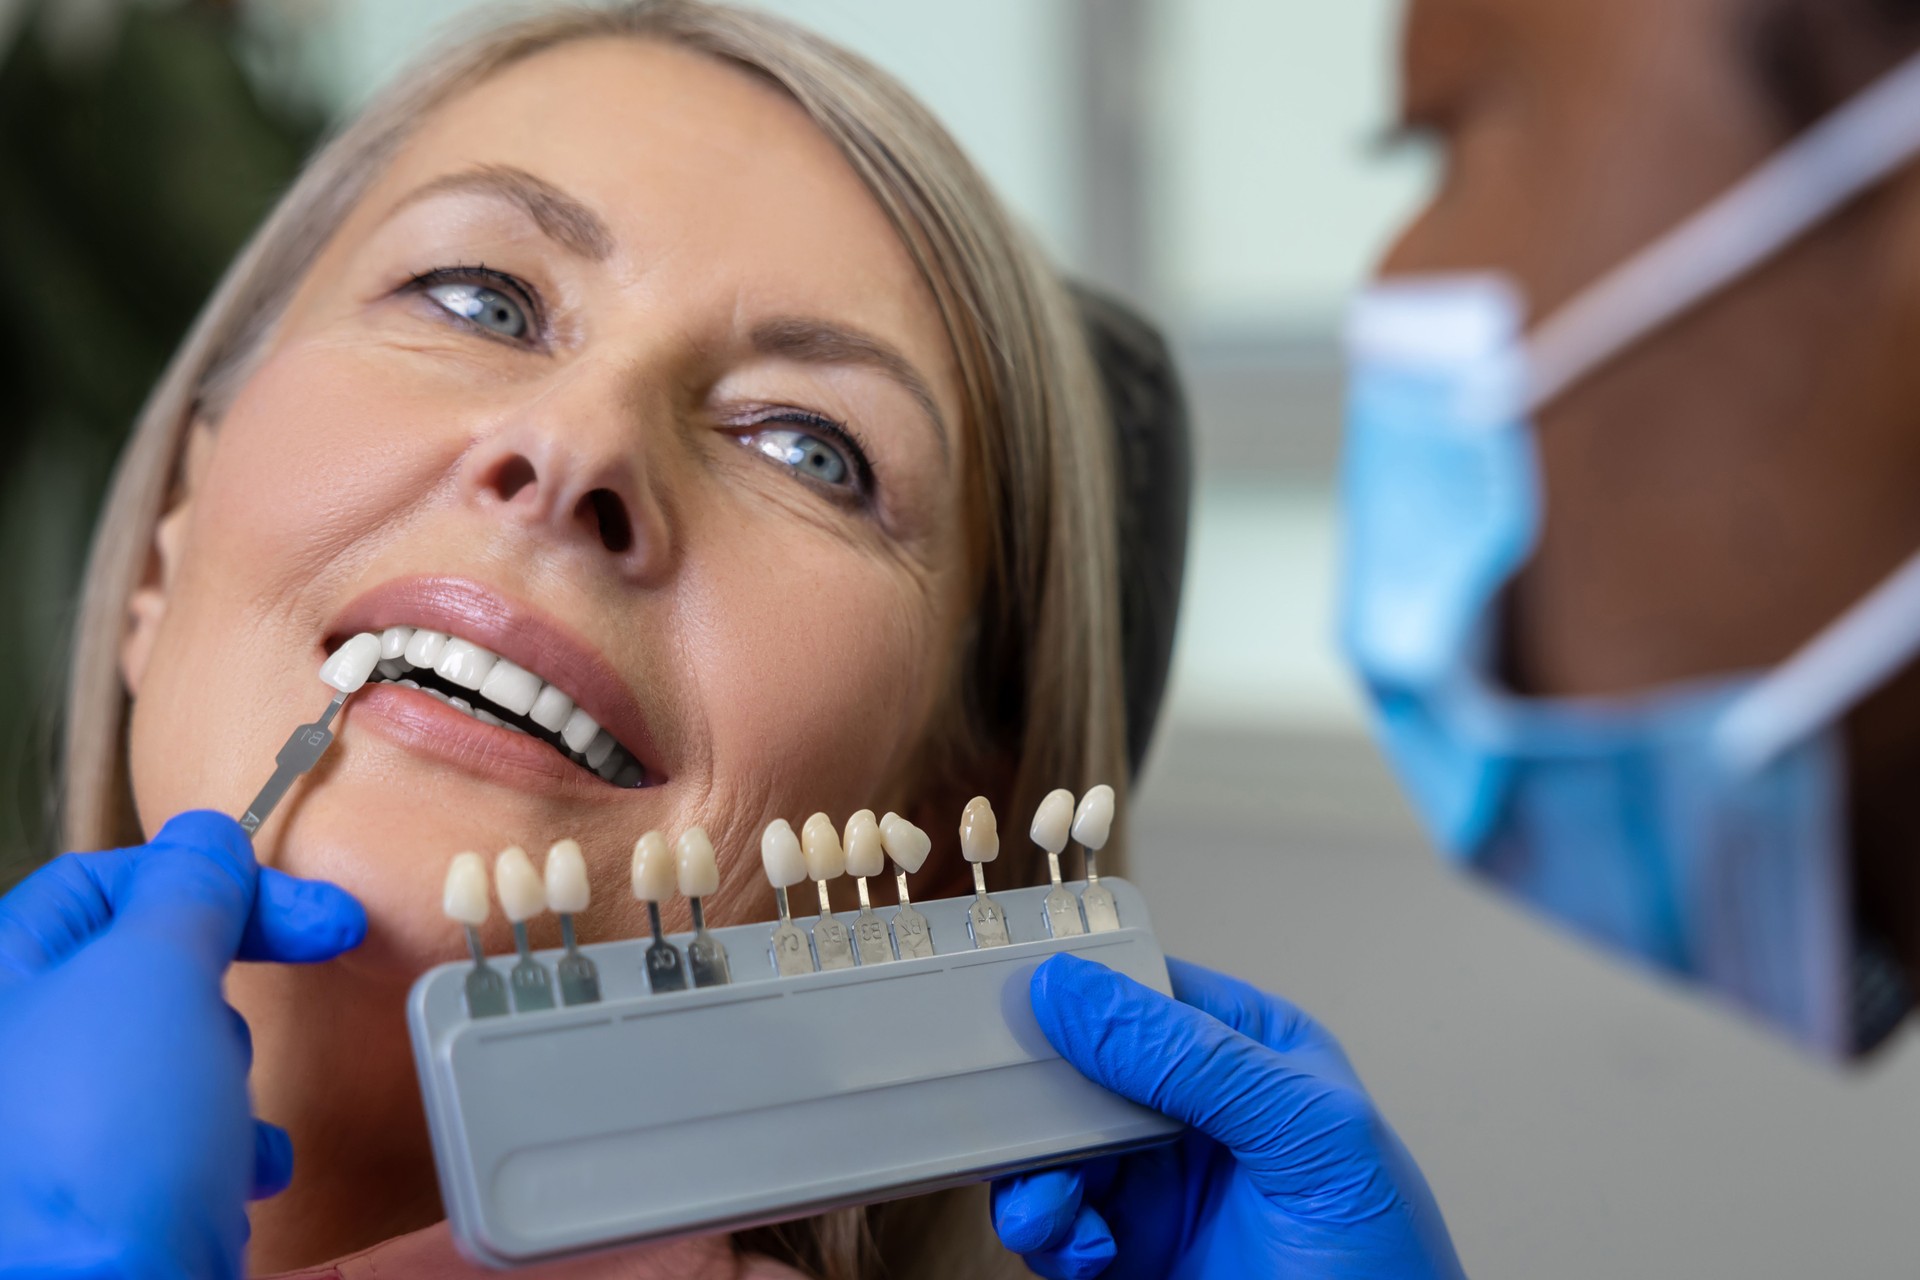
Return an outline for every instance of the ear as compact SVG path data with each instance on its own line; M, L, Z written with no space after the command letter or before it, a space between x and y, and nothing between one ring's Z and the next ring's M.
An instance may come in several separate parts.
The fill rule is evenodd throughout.
M155 526L142 575L128 602L126 625L119 654L124 685L131 696L137 697L161 627L177 575L187 525L192 509L192 503L213 451L213 430L207 422L197 418L189 428L185 454L164 513Z

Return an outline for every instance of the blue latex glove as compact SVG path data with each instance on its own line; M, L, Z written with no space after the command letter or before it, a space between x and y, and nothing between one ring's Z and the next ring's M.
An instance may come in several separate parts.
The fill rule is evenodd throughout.
M1032 1007L1045 1035L1065 1059L1102 1086L1192 1126L1176 1143L1134 1154L1004 1180L993 1187L993 1217L1000 1239L1042 1276L1207 1280L1259 1276L1399 1279L1462 1276L1442 1218L1417 1166L1373 1105L1334 1039L1294 1006L1238 981L1182 961L1168 961L1175 1000L1077 955L1058 955L1038 967L1031 984Z
M257 868L251 845L237 823L221 814L198 812L176 817L145 847L59 857L0 899L0 1277L240 1277L247 1230L245 1200L281 1191L291 1177L292 1147L284 1130L252 1119L246 1083L252 1047L245 1023L222 998L221 979L233 960L324 960L358 944L367 929L364 911L344 890Z

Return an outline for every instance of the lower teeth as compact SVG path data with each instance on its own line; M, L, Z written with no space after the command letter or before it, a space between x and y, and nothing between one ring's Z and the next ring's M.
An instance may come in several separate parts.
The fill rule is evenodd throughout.
M627 788L639 787L644 777L644 771L631 754L615 742L597 766L589 763L587 753L573 751L560 744L555 747L571 761L616 786ZM535 736L484 707L477 707L466 699L450 695L439 689L410 678L394 678L382 669L381 674L389 676L385 682L424 693L482 723L526 736ZM590 750L599 744L589 743Z

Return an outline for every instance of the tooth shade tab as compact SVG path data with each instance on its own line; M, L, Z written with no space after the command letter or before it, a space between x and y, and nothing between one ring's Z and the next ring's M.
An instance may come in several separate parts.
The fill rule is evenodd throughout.
M678 874L678 887L681 894L691 899L702 898L718 893L719 877L716 854L710 839L701 827L695 826L683 833L676 843Z
M910 874L918 872L924 864L931 849L931 838L913 823L890 811L880 820L879 827L885 850L902 871Z
M494 874L496 888L504 913L511 922L520 924L540 914L547 906L544 885L523 848L511 845L497 856Z
M396 626L387 628L380 634L382 660L397 661L403 658L409 641L414 633L415 628L408 626Z
M862 809L853 814L845 826L843 840L846 873L861 878L880 876L885 872L886 853L878 823L871 809Z
M1042 800L1035 813L1030 830L1031 840L1051 855L1059 853L1067 845L1074 814L1074 798L1071 792L1064 789L1055 789Z
M632 866L632 886L636 900L658 904L672 900L677 888L677 861L664 836L659 831L648 831L635 844Z
M490 913L488 898L488 878L484 862L478 853L464 852L456 855L449 865L443 895L443 911L450 919L467 926L478 926L484 923Z
M1115 792L1109 784L1099 784L1089 790L1081 800L1075 815L1071 831L1073 839L1088 849L1098 851L1108 840L1115 811Z
M569 715L559 732L568 748L576 752L584 753L593 742L600 729L599 724L583 711L576 707Z
M575 709L571 698L552 685L544 685L540 690L527 714L533 722L543 728L556 733L560 733Z
M801 836L808 877L822 882L836 878L845 873L847 865L846 854L832 821L823 813L814 813L803 825Z
M543 682L529 671L505 659L496 659L477 689L482 697L517 715L527 715L533 707L543 686Z
M764 831L761 842L763 867L770 883L777 888L786 888L807 879L808 865L799 839L786 819L779 818L772 821Z
M962 853L967 863L982 864L995 860L1000 852L996 818L990 803L984 796L976 796L964 807L959 829Z
M368 681L381 657L381 637L373 633L360 633L347 640L323 663L318 676L322 681L342 693L355 693Z
M409 639L403 655L405 661L415 668L434 668L448 640L446 634L423 628L415 630Z
M548 852L544 869L545 888L548 907L558 913L578 913L586 910L590 900L590 884L582 849L576 840L563 839L552 846Z

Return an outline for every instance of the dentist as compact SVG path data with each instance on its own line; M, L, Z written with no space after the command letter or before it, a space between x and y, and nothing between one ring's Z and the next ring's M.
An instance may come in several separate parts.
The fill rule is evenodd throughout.
M1920 179L1920 5L1901 0L1624 0L1604 5L1495 0L1413 0L1404 37L1403 129L1439 143L1446 162L1435 194L1351 312L1340 641L1370 697L1381 743L1444 856L1588 938L1692 981L1818 1055L1838 1060L1869 1052L1906 1017L1920 970L1920 805L1920 429ZM1189 966L1175 967L1175 1001L1064 956L1036 972L1033 1005L1053 1043L1092 1079L1194 1126L1180 1147L1001 1183L994 1200L1001 1237L1045 1276L1455 1276L1461 1271L1424 1182L1327 1036L1283 1001Z

